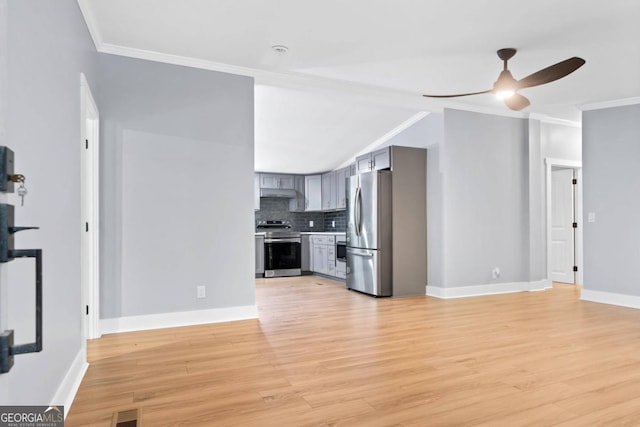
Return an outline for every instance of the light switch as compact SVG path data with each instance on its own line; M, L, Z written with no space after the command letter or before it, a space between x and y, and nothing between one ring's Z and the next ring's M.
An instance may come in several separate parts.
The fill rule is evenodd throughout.
M589 212L587 216L587 222L592 223L594 223L596 220L596 214L593 212Z

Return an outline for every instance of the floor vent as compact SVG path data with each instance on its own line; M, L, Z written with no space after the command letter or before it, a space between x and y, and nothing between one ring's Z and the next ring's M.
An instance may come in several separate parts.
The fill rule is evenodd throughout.
M113 413L112 422L111 427L141 427L141 424L139 420L138 409L131 409L133 410L122 411Z

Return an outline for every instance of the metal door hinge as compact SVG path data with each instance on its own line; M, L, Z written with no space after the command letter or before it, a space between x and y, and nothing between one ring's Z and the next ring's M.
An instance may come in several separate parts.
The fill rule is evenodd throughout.
M575 185L577 184L577 179L575 178L572 179L572 184Z
M88 149L88 139L85 139L85 149Z
M578 271L578 267L577 266L573 266L573 271L576 272Z
M86 305L86 315L90 314L89 313L89 307L90 306Z
M573 222L573 225L572 223L573 228L577 228L578 226L577 222Z
M85 222L85 231L87 232L89 231L89 227L88 222Z

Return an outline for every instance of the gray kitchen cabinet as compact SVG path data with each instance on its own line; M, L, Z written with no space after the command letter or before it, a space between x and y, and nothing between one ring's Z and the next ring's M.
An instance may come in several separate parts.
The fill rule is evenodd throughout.
M264 236L260 235L255 235L255 275L261 277L264 273L265 269L264 258Z
M260 175L260 188L271 189L295 189L295 175L274 174L262 173Z
M303 234L301 237L301 272L308 272L312 271L312 261L313 257L311 241L311 235L307 235Z
M305 211L318 211L322 210L322 175L311 175L309 176L305 176Z
M391 167L391 156L389 146L381 149L356 157L356 172L361 173L375 170L388 169Z
M336 182L336 175L334 171L322 175L322 211L335 210L337 205Z
M254 210L260 210L260 178L259 174L255 174L254 177Z
M335 277L336 276L336 272L335 243L334 244L326 245L327 255L327 275Z
M332 235L326 235L318 234L316 235L311 235L311 244L313 248L313 272L335 277L336 273L335 244L335 237Z
M335 177L336 199L336 210L342 210L346 209L346 190L345 192L346 184L346 178L349 176L350 168L348 167L335 171L336 179Z
M295 175L294 178L294 188L298 197L290 199L289 204L289 212L302 212L306 210L305 184L305 177L301 175Z
M346 262L338 261L336 263L336 277L343 279L346 279Z
M327 264L326 249L326 245L318 244L314 244L313 248L314 254L314 260L313 271L317 273L327 274Z
M348 168L349 168L349 176L353 176L357 174L356 163L352 163Z

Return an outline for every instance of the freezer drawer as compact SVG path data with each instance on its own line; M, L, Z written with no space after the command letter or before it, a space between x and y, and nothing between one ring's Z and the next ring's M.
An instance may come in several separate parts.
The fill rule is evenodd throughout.
M346 276L347 288L376 296L392 296L391 270L391 261L390 252L378 250L371 250L351 248L347 247L347 272Z

